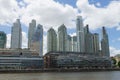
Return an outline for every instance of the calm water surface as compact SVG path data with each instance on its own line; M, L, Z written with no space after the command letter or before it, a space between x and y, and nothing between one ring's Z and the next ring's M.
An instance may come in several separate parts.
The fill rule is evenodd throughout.
M110 72L78 72L64 73L18 73L16 74L17 73L7 74L0 74L0 80L120 80L120 71L112 71Z

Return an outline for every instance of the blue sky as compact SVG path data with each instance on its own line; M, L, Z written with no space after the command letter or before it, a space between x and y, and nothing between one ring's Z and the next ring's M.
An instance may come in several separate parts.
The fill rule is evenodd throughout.
M101 5L100 7L104 7L108 5L112 0L89 0L90 5L91 4L95 4L99 2ZM68 4L74 7L78 7L76 5L76 1L78 0L54 0L60 2L62 4Z
M57 32L57 29L60 25L64 23L66 26L68 30L67 30L70 35L74 35L76 30L75 21L77 15L79 15L83 16L84 21L84 25L89 24L90 26L90 31L94 33L99 33L101 39L101 30L102 26L105 26L108 34L109 38L110 49L111 55L115 55L119 53L120 53L120 15L119 17L120 10L119 12L120 6L120 0L45 0L44 2L41 0L36 0L36 2L33 0L11 0L9 1L5 0L1 0L0 3L0 16L2 16L0 19L0 31L4 31L7 35L8 39L7 42L7 46L9 49L10 45L10 41L11 27L13 22L15 22L15 19L20 18L21 20L23 36L23 47L27 47L27 43L28 25L32 19L36 19L37 24L39 23L43 25L44 27L44 49L45 51L43 52L46 52L46 42L45 44L46 38L46 31L51 27L53 27ZM5 3L7 4L4 4Z

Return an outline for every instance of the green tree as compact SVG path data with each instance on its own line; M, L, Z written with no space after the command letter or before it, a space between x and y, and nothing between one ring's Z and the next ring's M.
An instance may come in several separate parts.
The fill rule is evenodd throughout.
M117 62L115 58L112 58L112 61L115 66Z
M120 67L120 60L118 63L118 67Z

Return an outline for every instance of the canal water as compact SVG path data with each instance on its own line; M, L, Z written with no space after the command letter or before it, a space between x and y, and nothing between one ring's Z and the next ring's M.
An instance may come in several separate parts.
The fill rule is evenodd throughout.
M9 74L11 73L5 74L0 74L0 80L120 80L120 71L111 71L109 72L71 72L67 73L69 72L61 73L63 72L55 73L56 72L50 73L52 72L46 73L13 73Z

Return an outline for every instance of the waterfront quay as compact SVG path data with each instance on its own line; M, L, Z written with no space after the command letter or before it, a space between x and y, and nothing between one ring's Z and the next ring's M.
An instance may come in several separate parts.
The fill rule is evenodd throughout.
M31 71L33 72L37 71L44 72L49 71L47 72L52 71L69 71L73 70L78 71L87 70L91 69L89 70L96 69L94 70L104 69L102 70L110 68L111 70L112 65L112 61L111 59L107 57L103 57L96 55L84 53L74 52L49 52L44 55L44 57L34 56L27 56L22 54L21 56L21 54L17 56L9 55L4 55L0 56L0 68L1 72L17 72L15 71L20 72L25 72L23 71L27 72Z
M4 69L2 70L1 68L0 73L40 73L53 72L96 72L109 71L120 71L120 68L102 68L104 69L100 68L99 69L97 68L92 68L90 69L86 68L82 69L84 68L78 69L64 69L60 68L62 69L58 68L53 68L55 69L15 69L17 70L13 69Z

